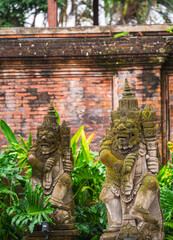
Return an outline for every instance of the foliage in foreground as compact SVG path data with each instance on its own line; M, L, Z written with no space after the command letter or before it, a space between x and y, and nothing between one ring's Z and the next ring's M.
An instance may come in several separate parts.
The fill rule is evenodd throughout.
M165 239L168 240L172 240L173 238L173 195L173 166L169 161L166 166L162 166L162 167L158 175L158 177L160 188L160 199L163 213L164 217L164 230L166 235ZM168 143L168 147L171 153L171 158L173 158L173 144L169 142Z
M13 206L12 206L7 209L7 213L11 216L12 216L12 224L15 224L16 227L22 231L24 231L28 225L30 233L32 233L34 229L34 226L37 224L41 225L43 220L45 220L53 224L52 220L47 215L53 213L53 208L51 208L51 203L47 202L50 197L51 196L43 197L43 193L44 189L42 187L40 190L40 184L37 184L34 190L32 192L32 184L30 181L28 187L26 184L25 189L24 198L20 199L18 200L20 201L14 201Z
M6 123L1 120L1 128L11 145L7 147L5 151L0 153L0 230L1 228L0 239L4 240L9 239L24 239L24 234L29 224L29 230L32 232L36 223L40 224L43 218L50 222L51 222L47 214L53 212L50 204L43 205L48 199L48 198L41 200L43 189L39 190L40 186L38 184L35 190L31 193L31 182L29 185L29 178L31 174L31 170L28 167L26 161L29 148L31 144L31 135L26 143L22 137L21 140L22 144L20 144ZM99 199L99 195L101 191L101 187L105 176L105 168L96 158L98 153L90 151L89 145L93 138L93 134L87 139L85 135L84 126L82 126L73 137L71 140L71 145L75 162L74 169L72 174L74 198L76 207L76 227L82 231L77 240L84 239L82 240L88 239L97 240L102 233L107 224L106 209L104 204ZM164 224L166 236L166 240L173 240L173 234L173 166L169 161L167 165L162 167L158 175L161 193L160 199L164 216ZM169 143L168 145L171 152L171 156L173 156L173 144ZM22 175L21 173L23 168L24 170Z
M71 145L74 158L75 162L74 169L72 173L73 189L75 204L75 209L76 225L81 231L81 233L77 240L84 239L91 239L95 240L100 238L99 237L102 233L103 229L106 228L107 221L106 212L106 208L103 202L99 201L99 195L101 191L102 184L104 180L105 174L105 167L100 161L96 161L97 152L93 152L89 150L89 145L94 135L90 135L87 140L84 131L84 126L82 126L73 137L71 140ZM79 148L76 146L79 141Z

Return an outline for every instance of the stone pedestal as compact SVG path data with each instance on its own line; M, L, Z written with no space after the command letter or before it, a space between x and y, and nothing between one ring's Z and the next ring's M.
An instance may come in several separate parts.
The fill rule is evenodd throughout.
M80 231L81 230L75 229L71 230L57 230L48 232L36 231L31 234L32 233L27 233L26 235L26 239L29 240L46 240L44 239L51 240L75 240L78 235L79 235Z

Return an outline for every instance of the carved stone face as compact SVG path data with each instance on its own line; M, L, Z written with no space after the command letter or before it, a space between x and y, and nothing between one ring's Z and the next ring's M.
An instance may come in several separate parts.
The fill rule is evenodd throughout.
M42 130L38 132L37 139L39 145L39 149L40 149L42 154L45 155L50 154L56 151L58 147L58 138L57 133L56 133L52 130Z
M128 153L134 149L138 144L140 140L140 128L137 122L136 122L131 119L115 119L113 125L113 137L114 139L113 144L120 152L124 154Z

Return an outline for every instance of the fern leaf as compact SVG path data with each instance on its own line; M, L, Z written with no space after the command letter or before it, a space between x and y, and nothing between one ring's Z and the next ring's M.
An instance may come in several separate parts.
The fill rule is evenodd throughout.
M165 227L169 227L173 229L173 221L171 222L165 222L164 225Z
M41 186L40 183L36 185L35 190L34 188L32 195L33 193L33 197L32 201L34 206L37 206L37 202L41 199L38 199L39 195L38 196L38 192Z
M45 203L49 200L51 196L47 196L45 197L44 197L40 205L40 209L42 209L43 208Z
M17 214L12 218L12 222L10 223L15 224L17 220L17 219L21 216Z
M41 211L38 215L38 224L41 225L42 223L42 218Z
M42 215L44 219L45 220L53 224L54 224L51 219L47 216L45 212L43 212Z
M32 196L33 198L32 191L32 183L30 180L28 187L26 194L26 195L28 202L32 203Z
M16 226L22 225L21 224L26 218L26 214L22 213L21 213L15 222Z
M48 202L47 202L43 209L46 210L50 209L51 212L48 213L52 213L54 209L52 208L50 207L52 207L52 203Z
M36 205L38 209L39 207L39 205L43 194L44 190L42 187L38 194L37 199Z
M38 220L37 221L37 216L34 216L34 217L29 225L29 229L31 233L33 232L35 224L37 224Z

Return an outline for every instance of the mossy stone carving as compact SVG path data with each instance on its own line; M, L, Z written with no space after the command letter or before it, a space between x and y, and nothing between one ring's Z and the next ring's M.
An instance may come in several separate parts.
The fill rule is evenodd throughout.
M143 111L138 108L138 101L135 99L126 78L123 95L119 102L119 108L111 113L111 118L110 129L106 130L106 135L101 144L100 155L100 159L107 168L105 181L102 187L102 191L99 198L104 202L107 208L108 225L110 229L104 230L104 234L101 236L101 240L132 238L142 240L164 240L163 227L163 218L159 200L159 185L156 176L159 170L159 157L158 144L156 138L156 113L152 111L151 107L148 103Z
M32 175L31 180L34 188L39 182L44 189L44 196L51 196L49 200L53 205L54 209L55 209L52 215L52 220L57 224L53 227L56 229L74 229L74 205L72 189L72 181L70 175L72 171L74 162L73 161L72 151L70 145L70 129L64 120L61 126L57 122L57 118L54 110L52 102L49 108L48 113L44 118L43 124L37 128L37 138L30 150L27 161L31 165L32 169Z

